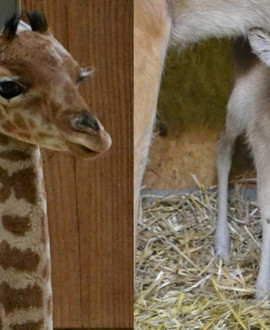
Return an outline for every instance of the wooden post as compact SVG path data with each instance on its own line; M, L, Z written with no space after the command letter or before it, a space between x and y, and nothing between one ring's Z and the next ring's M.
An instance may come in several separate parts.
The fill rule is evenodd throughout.
M86 83L81 85L80 90L95 115L99 118L112 137L112 148L106 154L91 162L83 161L66 154L44 151L43 153L49 215L51 242L54 301L54 317L55 327L68 328L131 328L133 324L133 159L133 91L132 87L133 67L133 0L22 0L22 9L33 10L43 10L55 36L70 52L83 67L95 66L95 73Z

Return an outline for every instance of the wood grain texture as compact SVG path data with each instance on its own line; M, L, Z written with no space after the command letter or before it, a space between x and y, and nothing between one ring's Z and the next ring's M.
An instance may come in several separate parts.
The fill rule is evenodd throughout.
M81 85L80 90L91 110L101 121L113 140L112 148L99 158L90 162L75 159L69 155L43 151L51 239L55 327L64 328L131 328L133 324L133 218L133 91L132 87L133 65L133 0L22 0L22 8L43 10L55 36L70 52L83 67L95 66L95 73L87 83Z

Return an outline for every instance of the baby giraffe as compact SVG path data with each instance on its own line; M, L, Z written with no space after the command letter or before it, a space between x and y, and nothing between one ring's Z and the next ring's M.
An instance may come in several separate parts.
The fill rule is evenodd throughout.
M256 285L257 292L255 297L260 299L265 297L269 298L270 290L270 34L262 29L254 28L249 32L248 36L249 42L243 39L239 39L234 42L234 46L236 62L236 80L234 88L227 106L226 124L217 146L217 164L219 187L219 210L216 234L215 235L215 253L224 260L228 257L230 246L229 234L227 224L227 207L228 179L235 140L240 134L245 133L254 157L257 173L257 180L258 200L261 212L263 233L261 253L261 260L259 272Z
M42 14L34 12L27 14L31 28L22 23L17 15L13 15L6 23L0 37L0 329L8 330L44 329L52 330L52 300L50 266L50 252L45 194L41 160L39 147L62 151L69 151L73 154L86 158L91 158L110 148L111 140L100 123L92 114L77 90L79 82L89 76L90 72L84 71L71 56L54 38L48 31L46 20Z

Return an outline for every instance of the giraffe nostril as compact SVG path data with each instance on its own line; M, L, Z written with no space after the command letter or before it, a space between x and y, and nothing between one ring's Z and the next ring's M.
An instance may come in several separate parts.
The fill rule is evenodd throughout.
M79 126L85 127L89 128L88 127L96 131L98 131L100 128L98 123L96 119L92 116L93 117L85 117L80 120L82 121L78 121L77 124Z
M97 133L100 129L100 127L99 123L95 117L89 113L86 116L85 114L76 116L71 119L71 125L76 131L85 132L90 129L96 131Z

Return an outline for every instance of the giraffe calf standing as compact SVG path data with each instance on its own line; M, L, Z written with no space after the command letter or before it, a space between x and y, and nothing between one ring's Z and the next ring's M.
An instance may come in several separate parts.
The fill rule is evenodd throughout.
M6 330L53 329L52 316L52 302L50 262L50 251L45 193L41 160L39 146L60 151L69 151L75 155L87 158L91 158L107 150L111 143L110 137L101 124L92 114L77 89L79 82L89 75L53 37L48 31L46 19L42 14L34 12L27 15L31 28L19 22L19 17L14 15L7 21L0 37L0 329Z
M258 199L261 212L263 232L263 236L260 267L256 285L256 289L260 291L256 293L256 298L263 298L270 293L270 34L261 29L255 28L248 33L249 44L246 40L240 38L232 43L235 52L236 72L236 79L233 91L228 102L227 109L226 124L217 145L217 166L219 186L219 206L217 227L215 237L215 253L224 260L228 257L230 246L230 241L227 223L227 209L228 179L235 140L241 134L245 133L253 154L257 171L257 179Z

